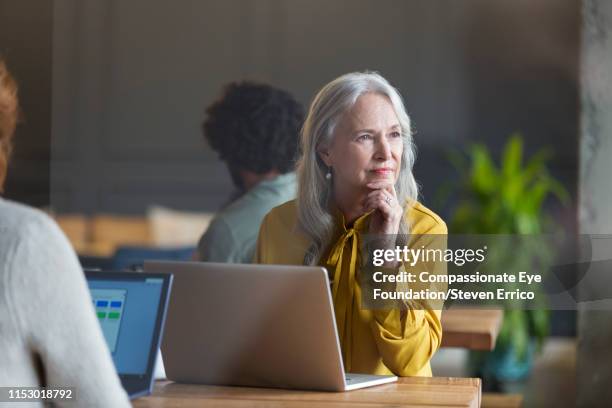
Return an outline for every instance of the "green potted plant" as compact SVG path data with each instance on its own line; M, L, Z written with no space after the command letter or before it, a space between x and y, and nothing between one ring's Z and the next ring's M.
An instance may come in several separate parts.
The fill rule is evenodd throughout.
M523 161L523 143L521 135L515 134L509 138L504 148L500 162L496 163L488 149L484 145L474 144L468 148L467 153L455 152L449 156L460 177L459 186L453 188L459 199L449 223L449 232L460 234L538 234L554 231L555 225L550 216L545 213L543 207L545 200L550 196L554 196L565 204L570 199L564 187L549 174L546 165L550 158L550 153L544 149L527 160ZM534 351L540 348L549 330L549 311L542 305L532 310L514 307L505 309L503 322L494 352L475 352L470 355L470 364L478 374L490 382L520 380L530 371ZM531 256L522 251L523 257L514 257L514 263ZM532 256L546 256L540 247L537 255L532 251ZM503 265L508 265L513 260L505 259Z

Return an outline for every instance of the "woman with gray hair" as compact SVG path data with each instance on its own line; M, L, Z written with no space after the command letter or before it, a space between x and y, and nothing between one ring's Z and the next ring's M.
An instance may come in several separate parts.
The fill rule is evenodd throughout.
M441 312L426 305L411 308L410 303L402 303L404 307L384 310L369 310L362 306L361 288L357 277L362 258L360 241L365 233L388 237L407 237L407 246L417 246L416 240L423 234L447 234L446 225L437 215L417 202L418 188L412 172L415 156L409 119L398 91L376 72L344 74L323 87L312 101L301 135L302 156L298 163L298 197L272 210L265 218L260 229L255 262L272 264L301 264L325 266L330 274L336 321L346 370L355 373L431 376L430 359L440 345L442 334L440 320ZM383 266L396 269L403 266L389 261ZM387 243L388 248L396 247L395 239Z

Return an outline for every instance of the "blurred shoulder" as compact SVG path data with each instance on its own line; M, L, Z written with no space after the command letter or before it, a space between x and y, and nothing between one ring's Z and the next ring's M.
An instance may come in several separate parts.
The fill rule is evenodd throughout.
M274 208L267 214L261 226L255 258L255 263L298 265L303 263L306 250L309 245L309 241L305 235L299 231L297 220L297 205L296 200L292 200Z
M66 237L54 220L42 211L25 205L2 199L0 199L0 259L7 265L12 262L21 262L26 259L31 265L39 266L41 270L49 267L50 263L64 263L57 273L68 273L63 269L78 267L78 260L71 245ZM29 275L35 274L33 271L29 271Z
M406 213L412 234L447 234L447 227L445 222L433 211L417 201L413 201L407 205Z
M3 235L15 238L19 238L25 235L35 234L38 235L42 234L47 235L61 235L59 228L55 222L46 214L39 210L22 204L7 200L0 199L0 228L3 232Z
M270 226L275 226L281 228L293 229L296 225L297 221L297 203L295 199L286 202L280 205L275 207L270 211L269 211L264 220L264 222Z

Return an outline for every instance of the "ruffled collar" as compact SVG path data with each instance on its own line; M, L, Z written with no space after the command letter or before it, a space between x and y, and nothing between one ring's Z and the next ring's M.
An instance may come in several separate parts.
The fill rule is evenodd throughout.
M350 370L352 350L351 342L352 334L352 320L354 299L356 286L356 274L359 267L361 258L360 249L360 235L366 231L369 225L369 217L373 211L364 214L357 218L351 225L347 226L343 213L335 207L333 213L339 235L331 246L323 264L329 271L332 282L332 295L337 326L343 353L344 361L346 370Z

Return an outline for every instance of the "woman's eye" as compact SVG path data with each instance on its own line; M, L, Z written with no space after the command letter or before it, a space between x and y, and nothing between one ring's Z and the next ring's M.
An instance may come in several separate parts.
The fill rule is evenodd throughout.
M393 132L389 135L393 138L397 138L401 137L401 133L396 131L394 132Z
M369 134L363 134L358 136L357 140L362 141L370 140L373 137Z

